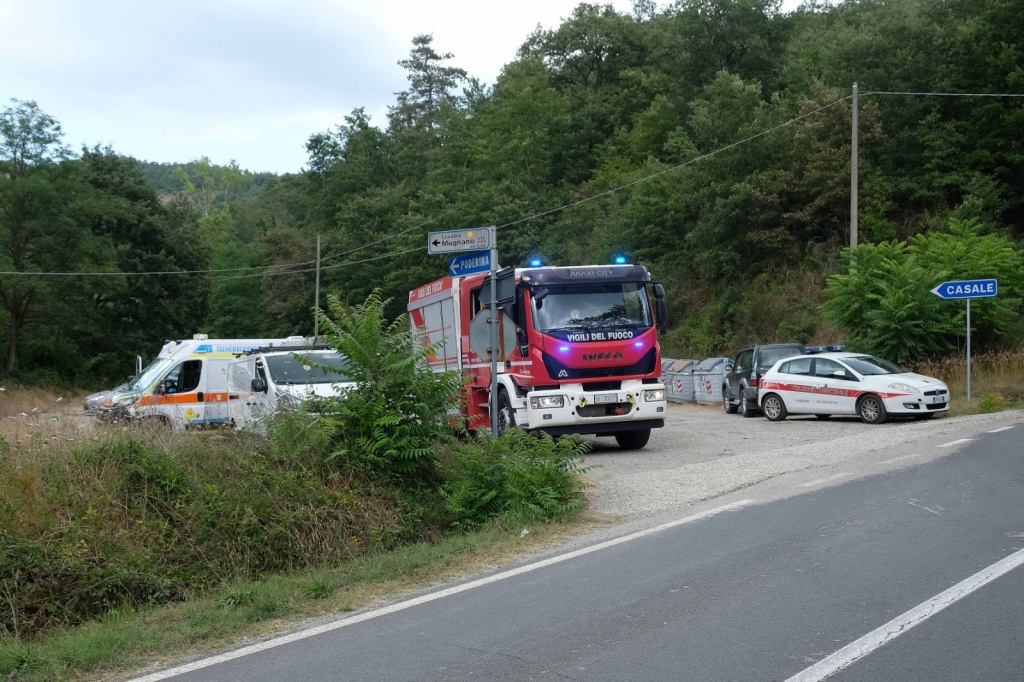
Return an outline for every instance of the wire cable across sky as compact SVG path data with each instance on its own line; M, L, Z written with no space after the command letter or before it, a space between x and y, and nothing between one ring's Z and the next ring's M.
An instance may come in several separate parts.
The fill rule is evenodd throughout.
M317 271L316 259L292 263L216 269L131 272L117 271L73 272L42 272L0 271L0 276L82 277L219 274L224 273L247 273L222 276L211 278L216 282L259 277L306 273ZM580 205L615 193L636 185L684 168L745 144L822 112L852 98L848 95L752 135L681 163L576 201L497 226L497 229L508 228L576 207ZM373 247L424 227L456 212L459 208L455 208L409 228L348 250L332 254L320 259L320 271L371 262L424 250L425 246L387 253L363 259L347 261L324 266L323 263ZM959 97L1024 98L1024 93L968 93L881 91L862 91L859 96L878 95L948 97Z

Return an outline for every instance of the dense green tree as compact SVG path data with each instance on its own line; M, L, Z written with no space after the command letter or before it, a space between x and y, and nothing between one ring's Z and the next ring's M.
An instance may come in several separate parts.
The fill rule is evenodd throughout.
M188 336L199 330L205 319L209 295L208 275L200 273L184 275L179 272L207 269L210 255L198 227L185 206L163 206L134 159L117 155L110 148L84 149L81 159L81 177L92 190L92 200L78 215L78 222L109 250L109 266L125 275L88 281L92 300L87 316L77 320L74 331L84 355L92 360L98 372L109 375L118 367L131 366L130 359L138 353L154 353L164 339ZM140 276L140 272L166 273Z
M6 370L13 373L19 369L19 342L27 325L43 314L49 302L59 295L57 280L37 273L73 271L92 262L88 235L75 223L73 205L81 190L69 168L58 163L70 156L70 151L62 142L63 134L59 123L40 109L35 102L14 101L0 113L0 272L11 273L0 275L0 301L7 316L7 337Z

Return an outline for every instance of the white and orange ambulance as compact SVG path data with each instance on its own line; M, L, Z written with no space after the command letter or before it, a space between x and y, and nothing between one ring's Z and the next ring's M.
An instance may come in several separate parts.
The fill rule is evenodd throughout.
M109 408L129 418L158 421L176 428L193 428L230 424L227 366L240 354L255 348L274 348L300 350L311 344L304 337L298 336L274 339L210 339L204 334L197 334L188 340L167 341L154 361L129 384L126 390L111 397Z

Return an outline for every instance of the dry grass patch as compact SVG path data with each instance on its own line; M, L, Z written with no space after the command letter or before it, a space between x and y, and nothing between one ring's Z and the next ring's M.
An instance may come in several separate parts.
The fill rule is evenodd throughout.
M966 355L953 356L937 360L923 361L911 367L914 371L941 379L949 385L951 397L950 414L955 415L997 411L1016 407L1024 406L1024 348L971 355L971 402L967 401L967 386Z

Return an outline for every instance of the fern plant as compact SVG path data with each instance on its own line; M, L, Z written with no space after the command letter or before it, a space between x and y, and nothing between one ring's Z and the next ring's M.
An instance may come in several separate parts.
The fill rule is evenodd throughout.
M449 411L457 407L462 378L456 373L435 373L423 370L428 350L415 343L404 315L389 323L385 314L387 302L376 289L362 305L346 307L335 296L328 296L328 312L317 311L324 342L336 349L347 361L346 371L357 386L318 405L316 419L331 426L333 447L327 458L339 466L357 469L376 477L393 477L404 484L417 485L431 478L435 467L434 448L437 443L452 441L454 434L448 423Z

